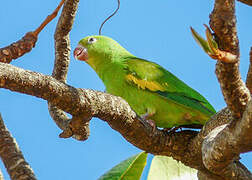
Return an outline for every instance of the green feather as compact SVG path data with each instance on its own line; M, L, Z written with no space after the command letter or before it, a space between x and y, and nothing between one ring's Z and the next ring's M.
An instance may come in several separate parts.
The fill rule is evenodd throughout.
M139 115L152 114L150 118L154 121L158 127L170 128L176 126L191 125L204 124L215 111L208 101L201 95L197 92L164 68L157 64L134 56L112 39L104 36L90 36L81 40L79 44L87 49L88 55L88 59L86 62L94 69L105 85L107 92L117 96L120 96L126 100L134 111ZM93 38L97 39L93 43L89 43L89 38Z
M215 113L215 112L214 108L210 105L206 99L196 91L187 85L171 73L160 66L159 65L149 61L143 59L131 57L127 62L128 68L129 73L133 73L134 74L138 77L142 79L146 79L148 81L155 81L161 85L165 90L164 92L160 91L155 92L165 97L175 101L178 103L183 104L187 106L192 106L197 109L205 113L207 113L211 115Z

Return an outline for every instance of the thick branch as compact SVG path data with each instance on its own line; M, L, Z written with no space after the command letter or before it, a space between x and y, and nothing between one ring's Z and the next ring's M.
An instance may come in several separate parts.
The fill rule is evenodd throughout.
M213 130L217 127L218 128L221 126L230 122L236 122L233 117L230 111L226 108L211 117L211 118L204 126L203 128L197 136L197 137L192 140L187 148L192 152L188 153L194 158L198 159L202 159L202 155L205 162L207 160L206 155L206 150L208 150L205 145L205 150L201 149L204 147L203 143L207 142L206 138L209 134L213 134ZM227 172L223 172L223 168L219 165L211 165L204 163L204 165L211 170L211 168L216 168L216 171L213 171L214 174L218 174L226 179L247 179L251 178L251 173L247 170L245 166L236 161L237 156L240 152L251 151L251 148L248 151L247 147L251 147L250 145L252 143L246 140L242 146L244 150L239 149L241 145L240 143L235 143L238 141L234 140L232 148L228 149L227 155L232 154L230 157L234 159L233 161L229 161L229 164L225 161L229 166L224 170ZM238 139L239 142L243 141L239 139L242 137L244 138L245 132L247 133L251 132L247 122L243 121L241 125L238 123L235 127L237 131L235 134ZM224 144L228 145L233 137L233 134L230 138L226 136L227 140L223 138L219 141L219 145L214 146L220 151L220 155L225 155L225 151L223 148ZM209 160L210 163L217 163L215 159ZM223 162L217 161L221 164ZM228 134L230 134L234 131L232 131ZM238 136L238 130L240 133ZM212 142L215 143L214 139ZM228 131L225 132L228 133ZM232 153L229 152L232 151ZM250 110L245 110L248 111Z
M237 0L239 1L250 6L252 6L252 0Z
M165 154L171 151L184 152L182 147L188 140L196 135L194 131L187 131L179 134L175 133L172 138L177 138L178 135L181 139L176 142L176 149L172 149L175 144L168 144L173 142L172 139L165 132L158 130L153 135L152 131L152 127L148 127L140 121L136 115L131 109L127 102L121 98L105 93L91 90L79 89L70 86L64 83L58 81L52 77L29 71L7 64L0 63L0 87L2 87L10 90L35 96L46 100L63 110L75 116L82 116L84 117L88 115L105 120L110 124L112 128L118 131L133 144L149 152ZM185 136L181 137L183 133Z
M64 6L60 17L57 26L54 37L55 43L55 62L52 76L58 80L64 82L66 82L67 75L69 63L70 61L70 44L69 33L72 28L73 23L77 9L79 0L67 0ZM49 102L48 106L49 112L51 116L57 125L63 130L70 121L65 112L52 105L51 106ZM80 139L81 140L87 138L85 133L84 137L77 137L75 136L76 139ZM88 125L86 128L88 129Z
M228 107L236 118L240 118L242 114L246 107L246 105L250 98L250 94L244 83L241 78L239 70L239 60L238 58L236 63L229 63L229 64L218 61L216 65L216 74L218 78L224 97ZM231 53L235 55L239 58L239 45L236 29L235 4L235 0L216 0L215 2L214 9L210 16L210 25L214 32L215 32L220 49Z
M245 112L244 111L243 117L241 121L233 121L228 124L220 126L216 128L208 134L203 143L202 147L203 161L206 167L212 172L216 174L222 175L229 179L233 177L240 177L238 176L244 177L244 173L247 172L237 171L237 165L235 162L238 158L240 153L247 152L252 149L252 139L251 135L252 127L252 102L250 101ZM249 177L252 178L252 176Z
M58 81L52 77L43 75L42 74L24 70L13 66L12 65L0 63L0 87L42 98L66 112L78 117L84 117L88 115L93 117L97 117L101 119L106 120L111 127L119 132L130 142L141 149L154 154L167 155L173 155L183 162L187 142L195 136L198 132L190 131L185 131L180 133L168 134L157 129L153 134L152 127L148 127L140 121L130 107L122 98L113 96L109 94L91 90L77 89Z
M223 178L219 176L217 176L212 173L208 171L207 172L205 171L198 171L197 175L198 179L199 180L223 180Z
M158 129L153 132L153 128L145 124L140 121L127 103L123 99L104 93L91 90L79 89L72 87L58 81L52 77L29 71L24 70L7 64L0 63L0 87L42 98L61 109L77 117L97 117L105 121L114 129L120 133L128 141L141 149L153 154L171 156L189 166L201 170L206 171L201 158L201 145L204 139L204 133L209 132L216 127L209 122L198 137L198 133L193 131L185 131L173 133L166 133ZM229 120L230 114L224 110L224 113L221 113L213 120L217 125L221 125ZM222 119L228 119L218 124L219 121L218 116Z
M36 178L33 172L33 171L29 165L25 160L23 155L18 146L16 141L11 135L7 128L6 128L2 119L1 114L0 117L0 155L3 162L12 180L35 180Z

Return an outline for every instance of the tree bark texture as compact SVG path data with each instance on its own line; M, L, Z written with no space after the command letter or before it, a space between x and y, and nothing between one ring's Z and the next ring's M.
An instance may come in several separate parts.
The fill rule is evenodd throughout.
M122 98L113 96L109 94L92 90L75 88L66 84L66 80L69 62L70 50L69 32L71 31L79 0L67 0L64 5L55 33L55 63L52 76L47 76L40 73L29 71L6 64L11 61L3 61L0 56L0 61L6 63L0 63L0 88L10 89L9 90L34 96L48 101L50 114L56 123L63 131L59 137L74 137L79 140L86 140L89 135L89 122L92 117L97 117L107 122L111 128L117 131L129 142L139 148L155 155L162 155L171 156L175 159L180 161L186 165L199 170L198 177L201 179L252 179L251 173L239 161L239 154L247 152L252 150L251 128L252 126L252 103L250 100L251 80L250 69L247 78L247 88L241 78L239 70L239 43L236 31L235 0L216 0L213 11L210 16L210 25L215 34L220 49L231 53L237 56L237 61L234 63L229 63L217 62L216 68L216 72L227 106L227 107L217 113L204 125L203 129L199 132L188 130L177 132L168 132L157 129L154 130L148 123L143 122ZM65 112L72 114L72 120L66 116ZM244 0L239 0L249 5L250 1Z
M36 180L35 174L29 165L25 160L23 155L18 146L16 140L12 137L10 133L4 124L3 120L0 113L0 156L12 180ZM2 178L3 180L3 176L1 174L0 179Z
M164 131L157 129L153 132L153 128L149 125L142 122L123 99L106 93L85 89L78 89L56 80L53 77L21 69L8 64L0 63L0 87L38 97L46 100L53 105L74 116L86 118L87 117L97 117L105 121L114 129L120 133L128 141L134 145L147 152L157 155L164 155L171 156L175 159L179 160L185 164L196 169L206 171L204 164L201 157L202 148L202 144L208 134L217 127L232 120L232 116L229 110L225 109L215 115L204 127L200 133L193 131L185 131L168 133ZM245 168L239 165L239 174L245 174L246 178L251 176ZM73 128L73 134L78 134L78 124L76 129ZM244 127L242 133L247 132ZM236 151L237 147L231 150Z

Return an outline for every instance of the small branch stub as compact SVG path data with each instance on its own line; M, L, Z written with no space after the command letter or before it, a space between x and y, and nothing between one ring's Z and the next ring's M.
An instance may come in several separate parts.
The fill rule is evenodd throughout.
M65 129L59 136L61 138L69 138L73 136L76 139L80 141L84 141L88 139L90 132L89 126L89 122L91 119L91 117L85 117L87 118L79 117L74 116L71 120L69 124Z
M10 63L13 59L16 59L22 56L26 53L30 52L33 47L35 47L35 43L37 42L37 36L32 32L28 32L22 39L6 47L0 49L0 62L6 63Z

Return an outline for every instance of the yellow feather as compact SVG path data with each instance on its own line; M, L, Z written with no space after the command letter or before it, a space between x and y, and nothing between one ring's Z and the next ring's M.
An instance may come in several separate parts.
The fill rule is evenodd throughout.
M165 89L157 82L153 81L149 81L141 79L136 78L136 77L131 74L129 74L126 76L126 80L130 81L131 82L132 82L138 86L138 88L140 88L144 90L144 89L148 89L152 91L165 91Z

